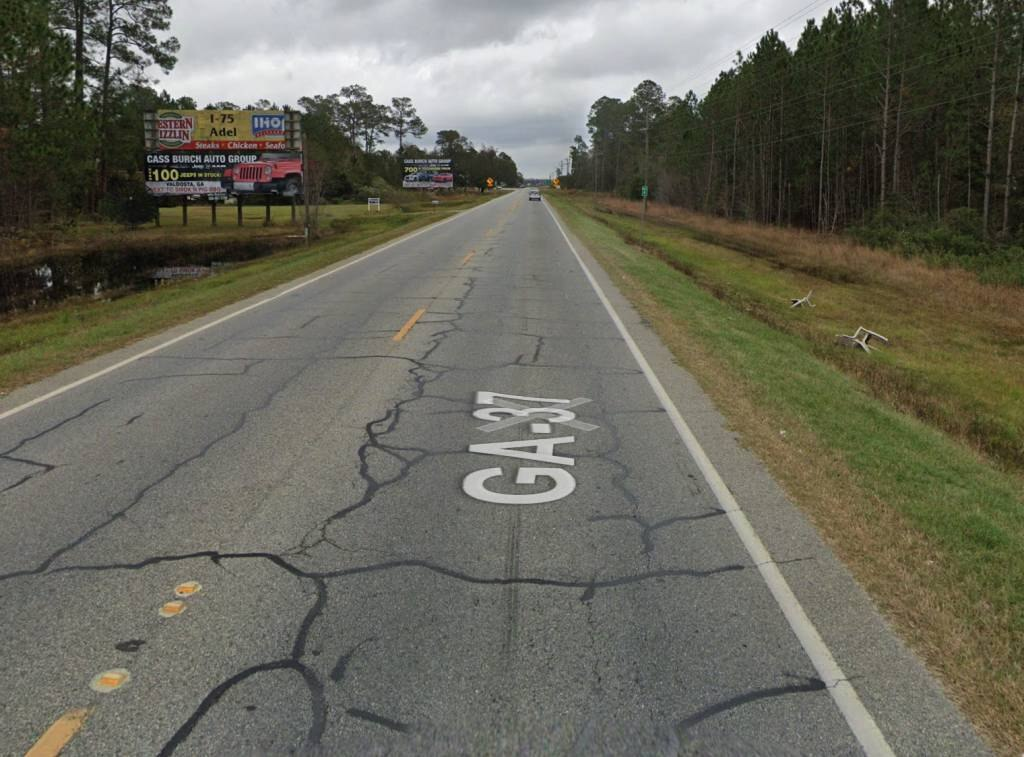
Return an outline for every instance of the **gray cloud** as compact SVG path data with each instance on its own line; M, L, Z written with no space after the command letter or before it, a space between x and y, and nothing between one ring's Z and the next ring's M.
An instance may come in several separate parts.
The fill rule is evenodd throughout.
M738 47L755 39L770 26L807 7L807 0L600 0L591 3L574 0L377 0L373 2L298 0L283 5L223 0L213 3L194 0L170 0L174 13L172 31L182 43L178 66L159 83L175 96L191 95L201 103L228 100L244 104L263 97L292 105L303 95L327 94L351 83L362 83L379 102L394 96L411 96L431 131L454 127L478 144L488 144L509 152L527 176L547 176L566 152L574 134L585 133L586 115L591 103L602 95L627 98L635 84L648 77L660 83L668 94L683 94L690 87L702 93ZM796 36L805 18L799 13L782 31L784 38ZM819 16L829 5L824 1L806 12Z

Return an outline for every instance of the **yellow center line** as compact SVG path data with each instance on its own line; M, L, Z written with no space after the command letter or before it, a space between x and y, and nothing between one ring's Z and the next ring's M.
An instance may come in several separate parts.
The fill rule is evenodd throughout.
M462 261L461 265L464 265L463 266L468 263L470 259L474 256L476 251L475 250L471 250L464 258Z
M83 726L89 713L89 709L75 709L67 712L51 725L33 746L26 752L25 757L56 757L71 740Z
M426 308L419 308L392 338L393 341L398 342L402 340L408 333L419 319L423 316L426 311Z

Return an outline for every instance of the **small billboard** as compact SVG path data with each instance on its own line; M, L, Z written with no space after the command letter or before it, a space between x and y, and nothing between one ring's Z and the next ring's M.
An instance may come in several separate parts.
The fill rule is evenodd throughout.
M451 159L439 158L412 158L403 160L404 175L402 188L411 189L451 189L454 185L454 173Z

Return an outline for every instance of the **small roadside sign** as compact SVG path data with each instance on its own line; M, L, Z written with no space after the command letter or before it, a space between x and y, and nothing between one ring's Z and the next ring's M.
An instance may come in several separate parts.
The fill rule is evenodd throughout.
M648 196L648 185L644 184L646 185L642 185L641 193L642 197L642 198L646 199Z
M495 184L495 180L489 177L485 180L488 188L493 188Z

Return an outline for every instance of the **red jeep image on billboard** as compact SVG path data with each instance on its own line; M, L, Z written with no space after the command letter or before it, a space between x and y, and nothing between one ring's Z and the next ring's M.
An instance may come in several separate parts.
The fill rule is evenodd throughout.
M288 197L302 194L302 157L296 153L275 152L261 154L258 161L238 164L226 168L220 183L226 192L234 195L251 193L262 194L276 194Z

